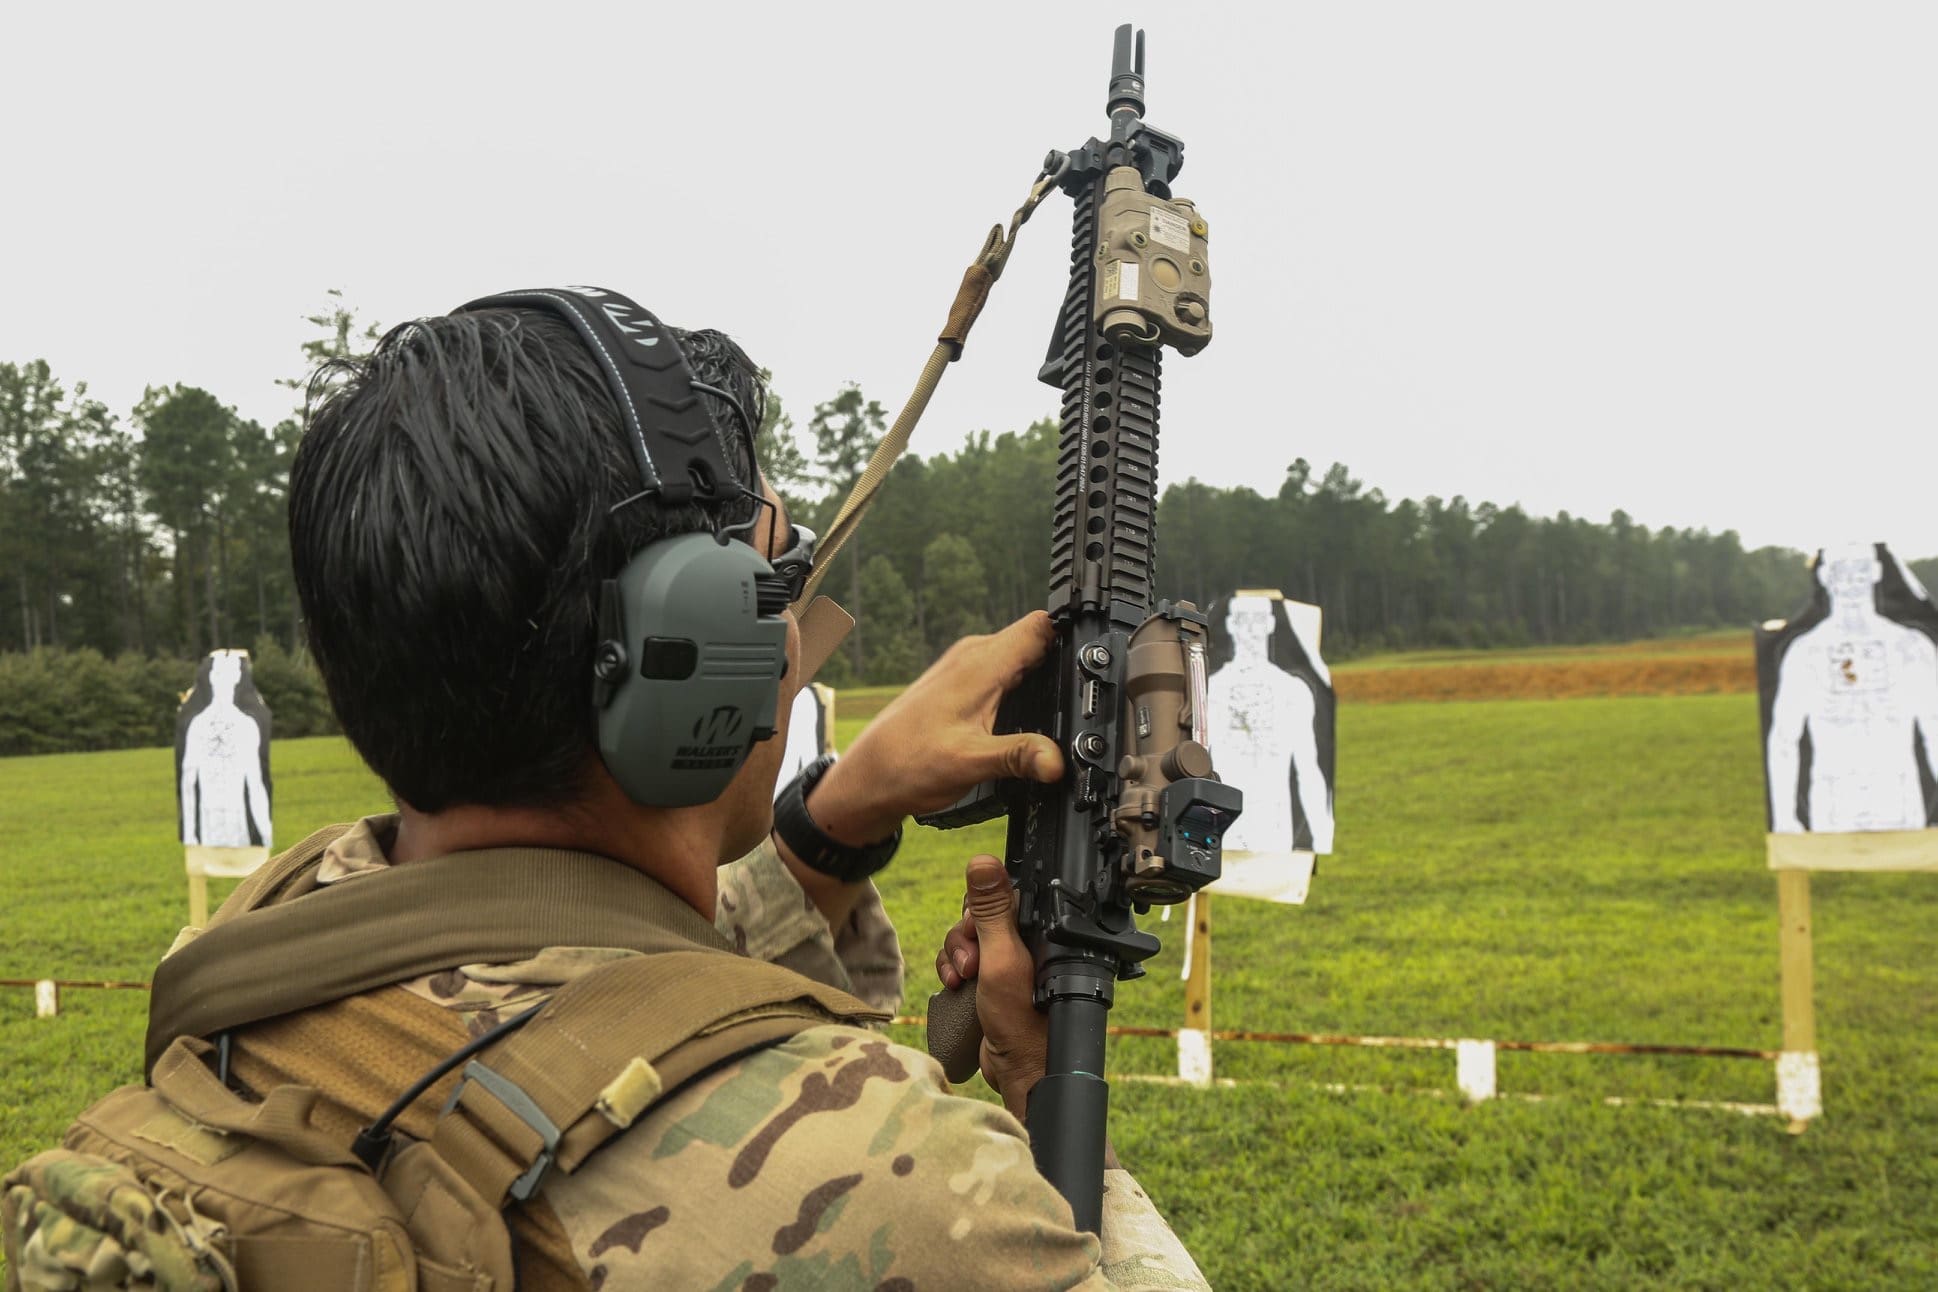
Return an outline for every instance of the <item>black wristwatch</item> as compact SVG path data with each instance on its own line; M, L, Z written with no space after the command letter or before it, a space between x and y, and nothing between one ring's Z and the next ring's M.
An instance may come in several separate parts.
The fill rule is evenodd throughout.
M886 867L897 851L903 834L899 823L893 834L885 840L853 848L830 837L813 821L804 800L835 760L835 754L826 754L807 766L782 792L774 806L774 832L807 867L846 883L859 883Z

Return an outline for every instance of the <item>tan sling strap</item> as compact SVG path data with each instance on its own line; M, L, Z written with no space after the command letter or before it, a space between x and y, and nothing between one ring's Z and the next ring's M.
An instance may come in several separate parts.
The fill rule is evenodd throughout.
M812 603L839 550L852 535L910 438L949 364L959 358L970 331L1013 250L1018 231L1067 171L1069 159L1054 155L1039 174L1023 204L1013 214L1006 233L1001 225L993 227L973 262L965 272L943 328L913 390L840 508L827 534L821 538L814 569L795 608L798 617Z
M313 872L329 839L313 836L236 895L206 930L162 961L155 972L144 1066L150 1071L176 1036L204 1036L466 963L508 963L528 958L551 946L599 946L650 952L708 947L729 950L713 924L657 883L623 865L585 854L529 847L481 850L394 866L326 886L315 885ZM245 906L280 897L274 905Z
M773 964L715 951L672 951L617 960L563 986L534 1019L466 1065L447 1110L434 1129L431 1145L493 1206L529 1197L552 1166L569 1172L661 1098L720 1063L820 1024L884 1022L887 1016L846 993Z

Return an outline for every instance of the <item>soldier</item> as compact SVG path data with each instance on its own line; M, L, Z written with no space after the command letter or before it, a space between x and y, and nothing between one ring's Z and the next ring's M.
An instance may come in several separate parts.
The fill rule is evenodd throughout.
M599 757L586 697L601 585L654 538L754 519L745 541L779 559L802 538L770 486L722 514L641 495L616 403L586 342L560 319L537 309L489 308L411 323L390 332L367 361L340 365L301 445L291 474L291 549L311 647L345 734L389 788L398 811L346 827L324 846L317 882L355 884L360 874L469 850L520 847L590 855L648 876L667 896L651 917L673 945L767 958L890 1009L901 997L902 961L876 889L861 873L886 861L905 815L943 806L991 775L1059 778L1063 758L1047 737L990 735L996 701L1050 645L1046 615L956 645L803 790L808 832L772 832L774 784L799 668L783 678L774 737L758 743L719 798L688 807L643 807L624 794ZM1113 1168L1101 1241L1074 1228L1068 1205L1035 1171L1019 1115L1043 1064L1045 1035L1000 863L983 856L969 862L964 922L952 933L945 980L980 974L985 1073L1006 1108L953 1095L932 1059L863 1028L821 1025L727 1063L666 1097L572 1173L553 1172L533 1198L508 1210L523 1288L1203 1288L1202 1277L1132 1178ZM296 1079L326 1092L316 1123L349 1137L399 1091L369 1056L392 1044L439 1056L590 969L633 951L558 946L517 964L458 963L393 989L235 1030L231 1075L255 1091ZM747 411L764 407L756 370L722 334L675 333L729 443L728 466L756 481ZM801 649L789 615L788 659Z

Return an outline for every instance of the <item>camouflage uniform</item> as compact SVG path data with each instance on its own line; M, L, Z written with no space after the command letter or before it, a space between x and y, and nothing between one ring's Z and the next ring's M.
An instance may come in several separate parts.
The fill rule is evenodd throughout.
M1191 1259L1128 1172L1107 1171L1102 1241L1075 1229L1068 1205L1035 1170L1023 1125L996 1105L954 1095L934 1060L867 1029L828 1024L720 1067L665 1099L575 1172L550 1176L541 1192L548 1240L569 1248L576 1270L553 1268L550 1283L599 1289L682 1288L783 1292L795 1288L852 1288L891 1292L957 1288L1206 1289ZM783 964L891 1011L900 1000L903 968L893 928L872 885L840 932L833 932L768 842L721 871L714 940L698 919L681 933L696 949L735 950ZM402 984L408 994L458 1016L473 1036L589 969L632 951L558 946L517 964L460 966ZM318 880L340 883L382 866L396 818L372 817L349 829L325 851ZM238 1041L239 1065L250 1045L246 1032Z
M24 1179L10 1189L9 1204L23 1219L15 1266L6 1272L26 1292L89 1292L93 1289L169 1287L221 1292L220 1284L196 1261L197 1253L208 1246L211 1236L183 1223L145 1191L127 1185L125 1176L109 1164L68 1155L23 1168Z

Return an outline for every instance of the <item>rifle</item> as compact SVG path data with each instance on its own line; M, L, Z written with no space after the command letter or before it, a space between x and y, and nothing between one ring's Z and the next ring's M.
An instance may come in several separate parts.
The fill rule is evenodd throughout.
M1048 1013L1049 1064L1030 1096L1027 1119L1037 1167L1070 1202L1079 1226L1094 1233L1100 1224L1108 1087L1103 1075L1106 1024L1116 981L1138 977L1160 942L1136 926L1135 915L1184 900L1220 875L1220 839L1241 808L1240 793L1217 781L1206 745L1207 620L1193 605L1153 598L1161 349L1193 355L1210 340L1206 224L1189 201L1171 198L1169 184L1181 167L1183 142L1144 123L1143 32L1117 28L1108 101L1109 133L1067 154L1051 152L1044 171L1074 202L1069 283L1039 378L1063 392L1048 604L1057 632L1052 653L1001 706L997 728L1049 733L1065 750L1068 774L1055 786L1016 781L986 785L924 823L954 828L1008 813L1007 869L1017 890L1019 927L1037 962L1035 1004ZM980 1039L972 983L929 1002L929 1047L955 1082L975 1072Z

